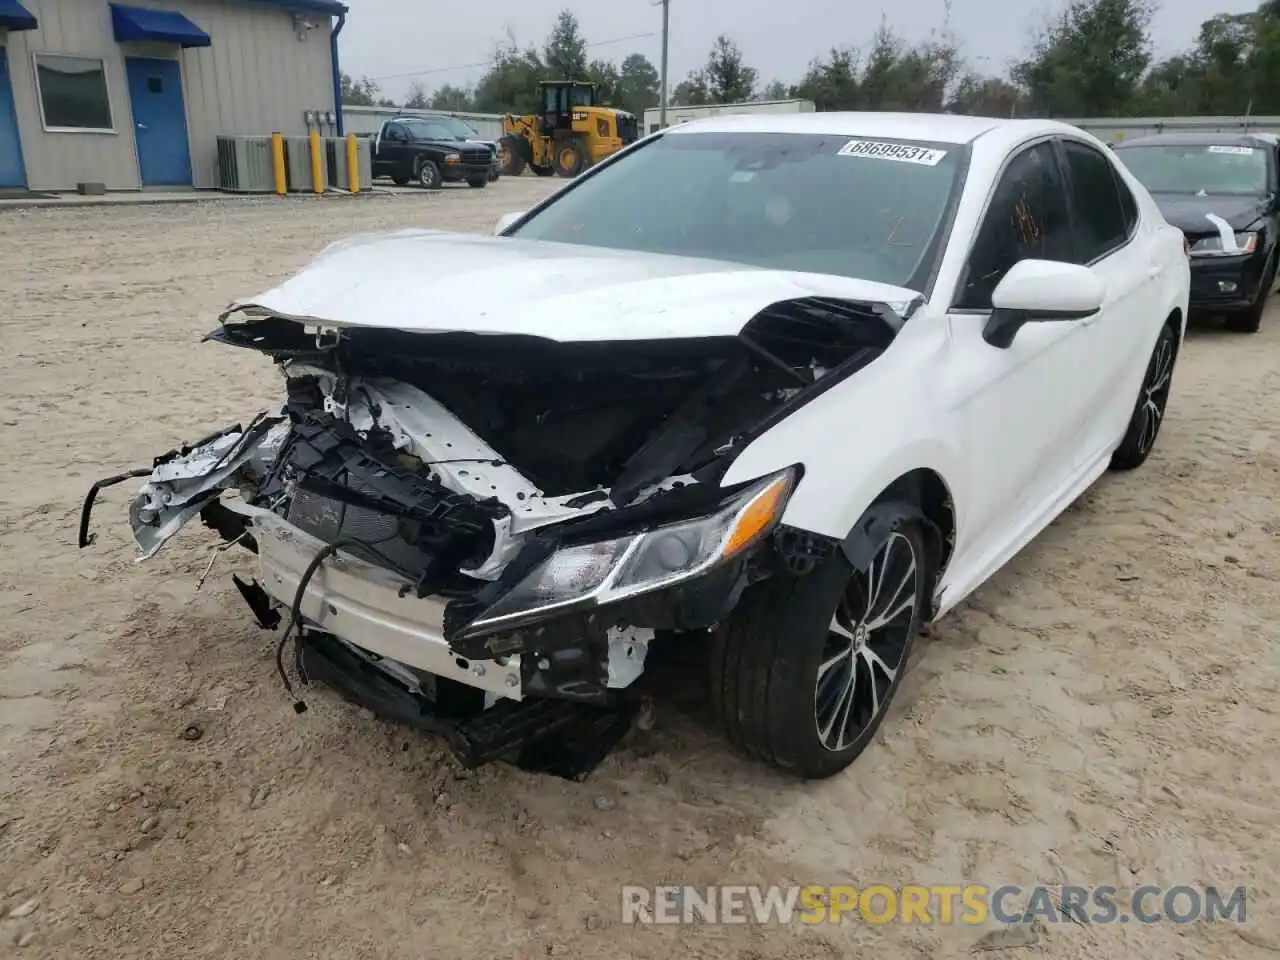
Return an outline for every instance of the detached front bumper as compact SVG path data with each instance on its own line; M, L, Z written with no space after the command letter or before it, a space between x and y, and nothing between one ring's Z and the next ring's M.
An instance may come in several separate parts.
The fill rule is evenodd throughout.
M1220 311L1227 312L1246 309L1255 303L1260 294L1268 258L1266 252L1259 250L1253 253L1237 256L1209 257L1192 257L1191 265L1190 309L1200 311Z

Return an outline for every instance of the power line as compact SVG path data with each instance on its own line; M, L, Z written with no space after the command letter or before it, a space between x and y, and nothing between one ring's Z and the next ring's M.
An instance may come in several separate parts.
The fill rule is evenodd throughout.
M441 68L436 68L392 75L385 75L367 78L378 81L402 79L493 66L499 60L491 58L490 60ZM589 48L620 43L638 39L649 38L657 34L653 31L583 44Z

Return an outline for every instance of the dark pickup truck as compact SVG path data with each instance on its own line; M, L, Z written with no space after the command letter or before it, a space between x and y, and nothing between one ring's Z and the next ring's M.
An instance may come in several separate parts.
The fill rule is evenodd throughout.
M374 139L373 148L373 177L390 177L398 186L414 181L426 189L439 189L446 182L465 182L473 188L483 188L489 182L497 161L492 147L480 141L459 141L451 130L439 123L419 118L398 118L384 122Z

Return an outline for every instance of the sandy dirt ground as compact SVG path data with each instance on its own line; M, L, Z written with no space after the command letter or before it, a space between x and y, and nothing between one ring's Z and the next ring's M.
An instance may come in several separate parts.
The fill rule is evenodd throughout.
M467 774L437 742L368 718L330 694L311 692L309 713L295 717L272 672L273 636L255 629L230 583L231 571L251 572L247 555L225 554L202 590L195 589L214 539L192 528L151 564L134 565L124 510L133 486L111 490L97 512L98 545L82 552L74 545L80 501L91 482L273 403L279 379L263 357L198 341L227 302L280 281L332 239L367 230L422 226L484 231L506 210L524 208L549 185L530 178L445 194L0 213L0 898L0 952L24 957L499 958L941 958L967 955L986 931L972 926L623 926L619 892L622 884L843 883L1111 884L1123 893L1143 884L1249 884L1246 924L1046 925L1035 944L1008 945L1010 958L1265 958L1280 955L1280 806L1278 634L1280 579L1280 312L1253 338L1195 329L1181 357L1168 421L1153 459L1137 474L1107 477L918 647L909 676L880 738L846 774L815 786L789 782L730 753L696 691L659 699L655 728L633 734L584 785L493 767ZM195 743L181 737L193 721L205 732Z

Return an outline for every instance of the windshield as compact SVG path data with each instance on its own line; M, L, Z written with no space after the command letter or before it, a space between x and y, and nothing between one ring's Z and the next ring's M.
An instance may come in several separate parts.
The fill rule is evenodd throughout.
M403 121L403 126L409 130L413 138L419 140L453 140L457 138L449 128L438 122L419 120Z
M1267 150L1250 146L1197 144L1136 146L1117 150L1117 154L1129 169L1151 193L1260 196L1268 192Z
M477 132L466 123L456 118L448 117L433 118L431 122L450 131L455 138L461 140L466 140L478 136Z
M938 246L944 217L959 180L963 148L945 144L868 141L843 136L760 133L682 133L665 135L580 181L508 235L524 238L722 260L771 268L857 277L922 290Z

